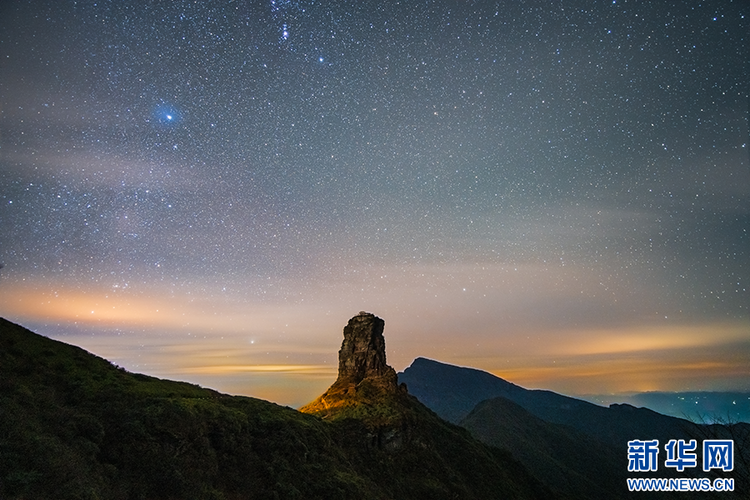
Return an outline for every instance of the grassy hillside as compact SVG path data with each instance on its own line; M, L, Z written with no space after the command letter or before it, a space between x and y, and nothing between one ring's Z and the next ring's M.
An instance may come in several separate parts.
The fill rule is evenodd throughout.
M500 397L480 402L460 424L480 440L503 449L513 450L513 454L535 475L566 498L579 499L624 498L628 496L626 487L627 459L620 449L603 443L571 427L547 422L533 415L508 399Z
M143 499L352 498L372 499L405 498L549 498L549 492L504 452L482 445L462 429L442 421L416 401L409 403L411 413L396 427L372 426L372 421L352 415L331 422L254 398L226 396L197 386L129 373L81 349L40 336L0 318L0 499ZM386 440L400 433L400 442Z

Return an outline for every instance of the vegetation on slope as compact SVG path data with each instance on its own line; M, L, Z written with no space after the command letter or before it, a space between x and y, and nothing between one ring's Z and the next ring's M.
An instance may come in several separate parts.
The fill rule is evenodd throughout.
M502 449L512 450L513 455L531 472L551 488L567 498L581 500L586 499L597 500L603 498L615 499L628 497L626 482L627 473L626 456L621 449L601 442L571 427L544 421L507 399L500 397L480 402L460 424L482 441Z
M355 415L330 422L255 398L225 396L193 385L129 373L78 348L45 338L0 318L0 499L147 499L346 498L546 498L548 493L508 456L471 438L467 431L443 422L421 405L413 407L409 425L398 429L408 431L408 443L401 446L382 446L381 435Z

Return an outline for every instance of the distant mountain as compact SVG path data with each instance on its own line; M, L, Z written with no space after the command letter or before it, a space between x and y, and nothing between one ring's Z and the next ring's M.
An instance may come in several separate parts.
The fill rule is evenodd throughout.
M451 365L420 357L414 360L411 365L398 375L399 382L406 384L409 392L447 421L457 424L481 401L500 396L513 400L522 396L527 390L489 373L476 369Z
M689 437L696 430L692 423L682 419L665 416L644 408L637 408L623 404L614 404L607 408L585 401L544 390L528 390L481 370L450 365L423 358L418 358L399 375L399 381L407 385L409 392L442 417L454 423L460 423L480 401L497 397L507 398L537 417L552 423L567 425L602 441L619 446L626 446L627 441L635 439L679 439Z
M645 392L625 395L595 395L582 397L583 399L606 406L613 403L625 403L640 407L646 407L662 414L704 423L718 422L723 423L750 422L750 392Z
M519 498L551 498L555 497L507 453L482 444L461 428L444 422L403 390L392 393L392 399L378 399L375 392L360 393L362 406L342 405L347 410L334 418L325 419L253 398L227 396L198 386L130 373L81 349L37 335L0 318L0 499L69 499L76 498L139 499L207 499L302 498L306 499Z
M613 446L601 442L571 427L547 422L535 416L506 398L499 397L480 402L462 421L461 425L482 441L503 449L511 450L514 456L543 482L569 498L598 500L604 498L612 499L626 497L626 469L623 465L623 454Z
M648 409L619 404L604 407L548 391L525 389L486 372L470 368L454 366L423 358L418 358L399 375L399 382L407 385L409 392L442 417L465 427L483 441L509 451L541 480L562 494L592 498L600 497L602 485L606 484L611 496L624 495L624 475L627 471L627 442L636 439L646 440L658 439L662 445L673 439L735 438L737 470L734 474L742 488L748 488L748 459L750 455L750 426L744 423L729 427L694 424L686 420L662 415ZM609 490L608 478L620 478L620 488ZM673 469L662 470L655 477L674 476ZM678 477L687 477L696 472L691 470Z

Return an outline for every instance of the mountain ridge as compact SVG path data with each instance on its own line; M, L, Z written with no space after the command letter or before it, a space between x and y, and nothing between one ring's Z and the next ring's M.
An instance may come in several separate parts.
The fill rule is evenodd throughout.
M602 481L589 481L586 477L591 470L606 470L604 477L618 477L622 482L610 485L610 496L629 496L624 489L628 462L628 441L658 439L662 445L673 439L695 440L712 439L734 439L736 469L729 474L713 471L704 475L700 468L687 470L682 474L675 474L673 469L661 469L650 476L659 477L736 477L739 493L750 490L750 425L743 423L724 426L700 424L625 404L613 404L607 407L544 390L528 390L481 370L452 365L425 358L418 358L399 375L399 381L409 387L410 392L439 415L470 430L474 436L486 443L509 451L543 482L564 496L600 498ZM592 448L598 450L599 462L582 459ZM546 436L521 436L533 427ZM668 492L672 498L693 497L687 493ZM557 446L560 441L571 443L562 449ZM517 429L516 435L507 431L508 427ZM568 484L563 484L560 477L565 477Z
M523 388L487 372L472 368L460 367L425 358L418 358L399 375L399 381L407 384L411 393L442 417L457 424L481 401L498 397L507 398L543 420L573 427L607 441L618 443L632 439L632 426L627 424L635 418L646 421L655 419L659 422L669 422L676 426L694 424L685 420L660 414L646 408L638 408L625 404L615 404L605 407L586 401L546 390ZM599 422L607 422L614 415L627 415L619 428L613 430L609 424L600 425ZM674 431L670 425L668 431L660 430L663 425L650 423L651 430L661 439L668 438L668 432ZM581 424L581 416L590 413L597 415L593 427L591 422ZM673 438L688 437L684 431ZM413 376L419 370L419 377Z
M403 433L400 443L393 447L373 433L372 421L347 414L346 418L327 420L255 398L226 395L194 385L130 373L82 349L47 338L0 318L0 498L7 499L176 499L315 498L327 499L496 498L542 499L556 497L506 452L480 443L464 429L444 421L409 395L399 399L413 413L397 431Z

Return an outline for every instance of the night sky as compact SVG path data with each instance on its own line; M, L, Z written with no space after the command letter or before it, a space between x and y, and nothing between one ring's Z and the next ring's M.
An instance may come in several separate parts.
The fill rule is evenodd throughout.
M638 391L750 390L750 164L748 151L749 5L743 1L316 1L7 1L0 3L0 263L0 315L42 334L78 345L131 370L298 406L317 397L335 378L343 325L362 309L384 318L389 363L400 371L418 356L484 369L518 384L576 394Z

